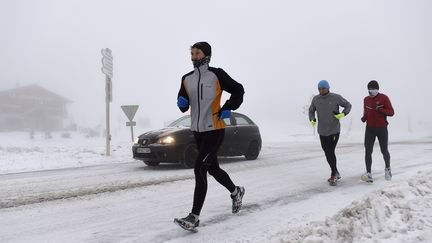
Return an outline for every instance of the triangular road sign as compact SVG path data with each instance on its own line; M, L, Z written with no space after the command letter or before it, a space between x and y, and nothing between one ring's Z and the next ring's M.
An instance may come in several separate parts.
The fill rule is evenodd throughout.
M122 109L130 121L132 121L139 107L138 105L124 105L120 107L122 108Z

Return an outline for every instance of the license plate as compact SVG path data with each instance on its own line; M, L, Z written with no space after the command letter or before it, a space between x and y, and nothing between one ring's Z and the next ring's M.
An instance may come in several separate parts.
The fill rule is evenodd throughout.
M137 153L151 153L151 149L149 148L137 148Z

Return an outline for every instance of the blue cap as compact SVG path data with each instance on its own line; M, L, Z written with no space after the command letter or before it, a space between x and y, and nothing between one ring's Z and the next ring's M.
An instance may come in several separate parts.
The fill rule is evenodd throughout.
M330 88L330 86L327 80L321 80L318 84L318 89L321 88L331 89Z

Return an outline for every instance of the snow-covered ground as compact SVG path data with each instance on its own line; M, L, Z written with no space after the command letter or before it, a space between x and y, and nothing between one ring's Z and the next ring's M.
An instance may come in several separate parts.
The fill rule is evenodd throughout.
M173 217L184 217L191 208L194 182L193 171L181 169L179 165L164 165L153 168L147 167L141 162L131 159L130 142L113 142L115 150L110 158L104 156L103 139L86 139L73 134L73 139L54 138L47 142L41 139L29 140L22 134L17 134L12 140L10 135L0 137L0 242L268 242L432 242L432 152L432 137L417 138L403 137L391 139L390 150L392 157L393 181L384 181L383 162L378 146L375 150L373 168L374 184L365 184L358 179L364 171L364 151L360 136L348 135L342 136L337 151L339 168L343 177L338 187L329 187L326 181L329 174L329 169L317 139L312 136L290 136L284 141L265 143L259 159L254 161L246 161L242 158L221 158L221 165L231 176L235 183L245 186L244 209L237 215L231 215L231 204L228 192L213 179L209 179L209 189L201 218L202 223L197 234L185 232L172 223Z
M396 183L388 187L369 193L359 200L354 201L352 204L344 208L332 217L328 217L325 221L312 222L300 227L284 230L278 233L283 241L292 242L365 242L373 241L384 242L430 242L432 238L432 170L419 172L412 178L406 181Z
M46 139L42 133L36 133L35 139L30 139L28 133L20 132L9 132L7 133L0 133L0 174L12 173L29 171L55 169L117 163L120 162L133 161L131 153L131 141L127 140L127 136L122 137L125 139L120 139L113 141L111 149L113 155L109 157L105 157L105 140L101 137L86 138L84 134L78 133L72 133L70 138L62 138L61 133L53 133L51 139Z

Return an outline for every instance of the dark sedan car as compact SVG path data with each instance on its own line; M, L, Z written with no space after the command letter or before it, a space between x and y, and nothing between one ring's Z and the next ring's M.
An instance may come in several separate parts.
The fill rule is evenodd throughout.
M142 161L149 166L156 166L162 163L180 163L186 168L193 168L196 157L198 153L192 131L190 130L191 118L188 114L171 123L168 127L158 130L150 131L139 136L132 148L134 158ZM226 124L225 134L225 138L218 152L218 156L244 156L248 160L253 160L257 158L260 152L262 142L258 126L247 116L239 113L232 113L231 118L224 120Z

